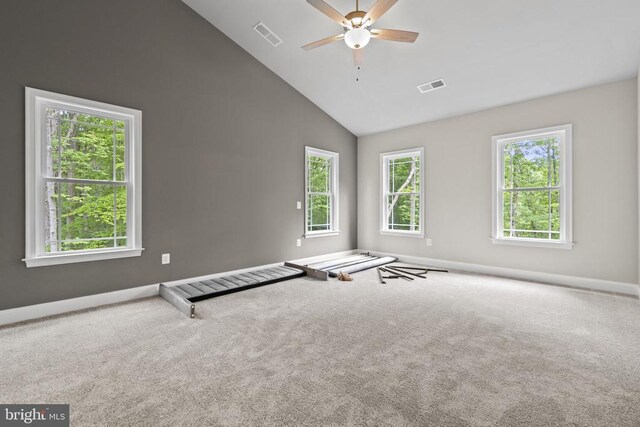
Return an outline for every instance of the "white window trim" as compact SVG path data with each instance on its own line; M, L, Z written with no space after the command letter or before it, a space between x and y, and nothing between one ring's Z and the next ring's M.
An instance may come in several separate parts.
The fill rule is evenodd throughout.
M418 147L397 151L380 153L380 229L379 231L381 235L388 235L421 238L425 237L425 175L424 152L424 147ZM393 230L388 229L385 195L388 181L387 177L388 171L387 162L391 159L406 157L414 154L418 154L420 158L420 210L419 223L420 231L415 231Z
M141 191L142 115L141 111L27 87L25 87L25 218L26 222L25 239L26 254L23 260L27 267L34 267L139 256L142 252L142 200ZM44 229L42 221L44 206L44 187L42 177L42 144L43 122L42 117L44 105L57 105L90 114L97 114L129 122L130 131L127 149L127 230L127 248L100 249L49 254L44 253Z
M545 128L502 135L493 136L492 141L492 238L493 244L524 246L543 248L572 249L574 245L573 241L572 224L572 124ZM560 139L560 211L560 240L503 237L501 232L503 217L503 208L500 195L504 177L502 156L503 152L502 147L508 143L526 138L536 138L550 134L557 134Z
M304 197L305 221L304 230L305 228L304 238L310 238L336 236L340 234L339 223L339 153L321 149L305 146L305 192ZM308 200L308 186L309 173L308 162L309 156L317 156L331 159L332 164L331 177L332 200L331 213L331 230L312 231L308 230L309 211Z

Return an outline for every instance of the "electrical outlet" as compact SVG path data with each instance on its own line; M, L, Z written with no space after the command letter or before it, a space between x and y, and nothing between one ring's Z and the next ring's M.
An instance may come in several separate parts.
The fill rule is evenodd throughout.
M296 206L298 210L302 209L302 206L301 201L297 201Z
M162 264L170 264L170 254L168 253L164 254L162 254Z
M296 241L296 245L297 247L301 247L301 239L297 239Z
M431 247L432 245L432 239L426 239L426 246Z

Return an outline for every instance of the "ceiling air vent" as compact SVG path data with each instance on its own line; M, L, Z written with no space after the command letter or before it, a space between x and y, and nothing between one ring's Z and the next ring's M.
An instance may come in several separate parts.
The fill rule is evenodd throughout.
M281 44L282 40L276 35L265 25L261 21L252 28L256 31L273 46L277 46Z
M444 80L440 79L434 81L417 86L418 90L423 94L432 91L446 86Z

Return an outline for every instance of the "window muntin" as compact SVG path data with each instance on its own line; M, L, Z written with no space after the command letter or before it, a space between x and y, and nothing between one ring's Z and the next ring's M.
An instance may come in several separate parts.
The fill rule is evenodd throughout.
M381 231L403 234L423 235L422 185L423 181L423 149L416 149L398 152L381 154L381 163L383 180L382 201L382 224Z
M305 189L306 197L306 215L305 236L311 236L337 232L337 211L338 153L306 147L306 165L305 169L306 181Z
M141 115L139 111L34 89L26 88L27 116L27 166L27 242L26 263L27 267L141 255L141 222L140 173Z
M494 242L498 243L502 242L571 247L570 201L571 187L570 175L571 155L571 125L494 137L495 182L494 199Z

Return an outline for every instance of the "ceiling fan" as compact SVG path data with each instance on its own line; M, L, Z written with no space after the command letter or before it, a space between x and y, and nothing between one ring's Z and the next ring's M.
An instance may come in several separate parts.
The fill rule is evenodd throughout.
M378 0L368 12L359 11L359 1L356 0L356 10L353 11L343 16L334 8L322 0L307 0L307 2L336 22L344 28L344 34L340 34L322 39L318 41L302 46L303 49L308 50L327 45L340 40L344 40L347 46L351 48L353 52L354 64L359 66L362 62L362 50L369 42L371 38L383 40L414 43L420 33L400 30L380 29L374 29L370 28L373 24L376 21L394 5L399 0Z

